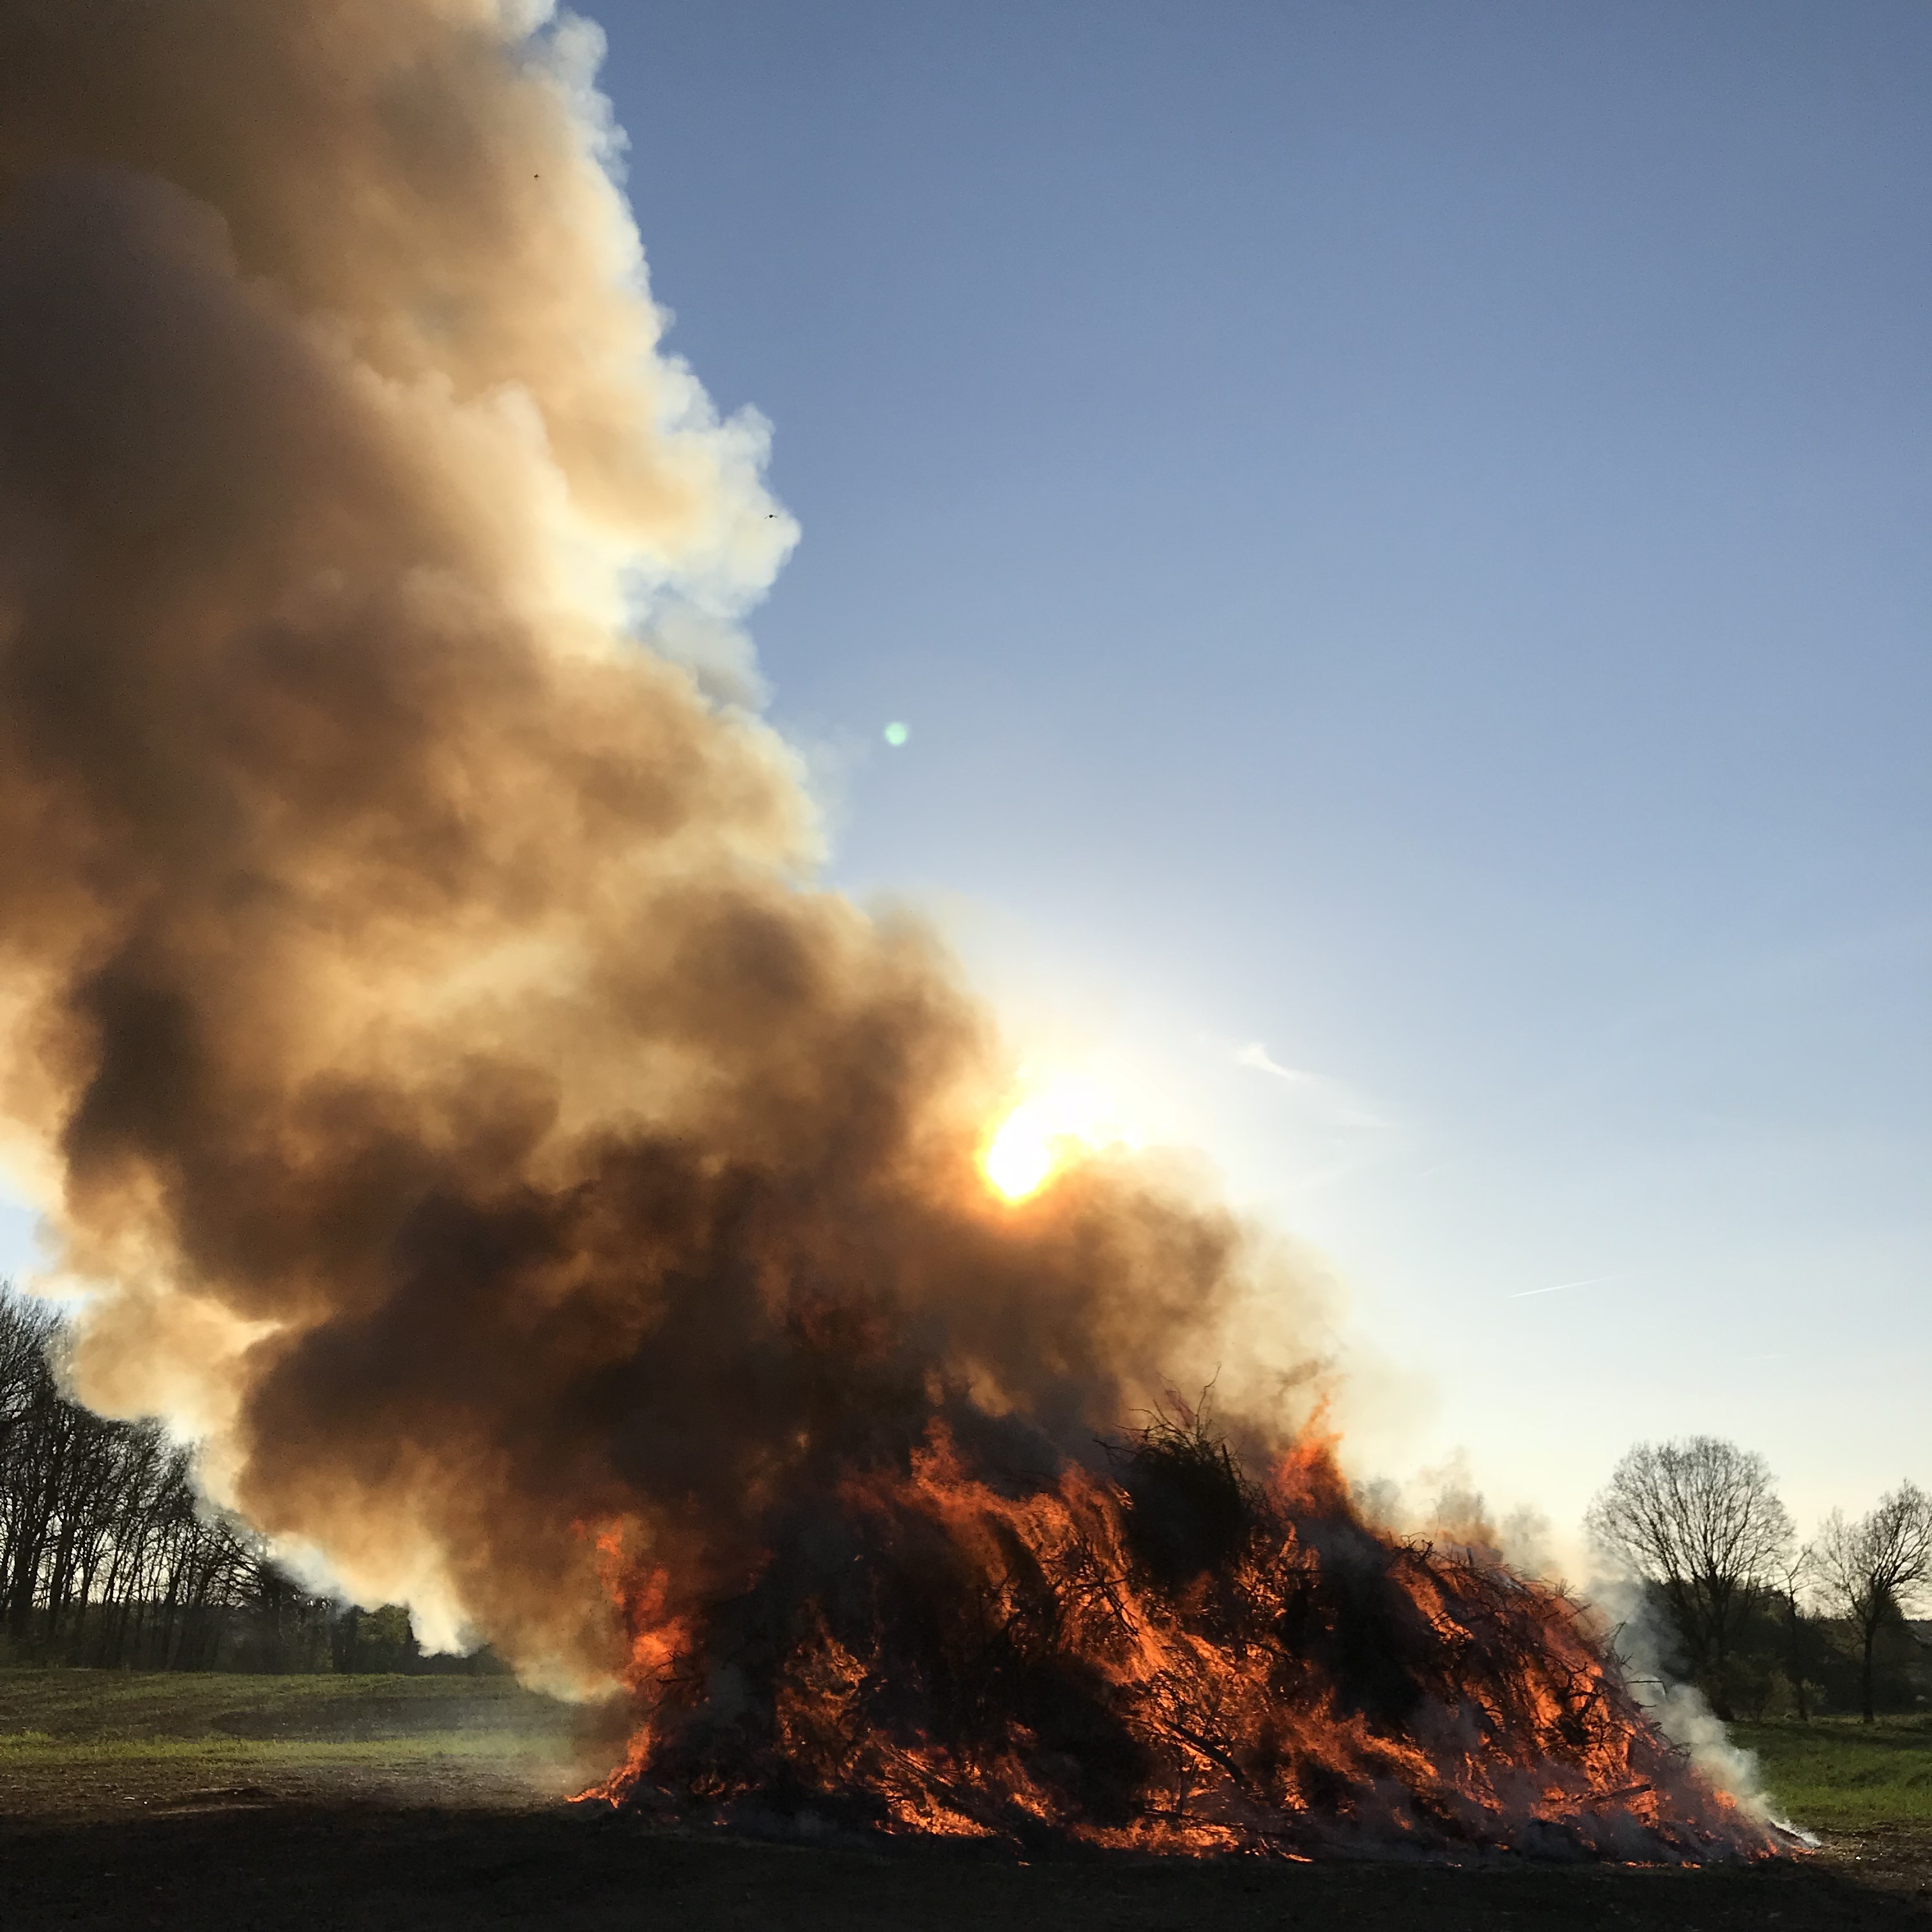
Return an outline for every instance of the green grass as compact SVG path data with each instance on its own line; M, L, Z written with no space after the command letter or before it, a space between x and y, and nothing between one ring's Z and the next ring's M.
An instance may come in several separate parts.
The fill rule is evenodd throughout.
M148 1672L22 1669L0 1670L0 1748L30 1732L58 1746L298 1738L317 1742L376 1736L416 1741L431 1734L560 1734L571 1722L566 1707L522 1689L507 1676L339 1675L251 1676L208 1672Z
M1932 1825L1932 1718L1913 1716L1880 1719L1870 1726L1841 1718L1734 1726L1733 1741L1757 1754L1765 1785L1780 1808L1798 1824L1842 1830L1894 1825Z
M122 1738L77 1743L55 1740L42 1732L0 1733L0 1771L192 1761L216 1768L244 1766L378 1763L387 1766L466 1757L494 1761L502 1756L505 1743L500 1734L453 1735L405 1739L226 1738Z
M384 1790L459 1804L494 1792L580 1789L601 1766L579 1776L578 1714L504 1677L153 1673L56 1670L0 1670L0 1813L96 1810L104 1805L163 1802L198 1790L248 1786L284 1793Z

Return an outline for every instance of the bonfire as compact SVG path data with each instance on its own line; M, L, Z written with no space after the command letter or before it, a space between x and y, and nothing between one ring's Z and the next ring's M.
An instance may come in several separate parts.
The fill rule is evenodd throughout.
M1038 1445L949 1404L895 1452L843 1468L823 1494L792 1497L772 1513L766 1558L748 1586L686 1619L668 1618L664 1574L623 1564L620 1538L606 1543L611 1581L634 1640L629 1688L644 1714L624 1765L585 1797L758 1831L926 1834L1190 1854L1429 1856L1489 1851L1679 1863L1772 1855L1782 1835L1712 1784L1647 1717L1581 1605L1476 1550L1397 1538L1364 1521L1318 1426L1254 1480L1199 1406L1174 1399L1139 1430L1106 1444L1106 1469L1041 1459Z

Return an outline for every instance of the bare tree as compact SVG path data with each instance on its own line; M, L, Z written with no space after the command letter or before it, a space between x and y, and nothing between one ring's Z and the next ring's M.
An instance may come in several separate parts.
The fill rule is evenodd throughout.
M53 1311L23 1300L0 1283L0 1632L17 1640L30 1626L48 1540L55 1523L54 1496L60 1485L70 1436L47 1355L61 1331Z
M1801 1592L1814 1581L1816 1573L1816 1554L1812 1545L1788 1543L1773 1567L1777 1592L1783 1598L1786 1674L1796 1714L1802 1722L1810 1719L1810 1686L1806 1678L1805 1634L1807 1623L1801 1604Z
M1873 1511L1852 1522L1835 1509L1821 1526L1816 1544L1816 1575L1829 1602L1850 1620L1862 1644L1862 1711L1865 1722L1874 1720L1874 1652L1877 1634L1888 1623L1904 1616L1932 1585L1932 1498L1908 1480L1882 1498Z
M1718 1438L1700 1436L1660 1444L1640 1444L1627 1454L1586 1512L1586 1528L1598 1548L1624 1564L1660 1593L1684 1646L1692 1676L1706 1689L1720 1716L1730 1716L1727 1665L1754 1609L1778 1577L1792 1540L1792 1521L1775 1492L1765 1458Z
M158 1668L206 1668L242 1651L269 1669L317 1654L335 1610L277 1571L260 1538L198 1495L189 1450L171 1441L155 1421L116 1422L98 1416L62 1394L58 1366L69 1334L56 1312L13 1293L0 1281L0 1639L13 1654L52 1661Z

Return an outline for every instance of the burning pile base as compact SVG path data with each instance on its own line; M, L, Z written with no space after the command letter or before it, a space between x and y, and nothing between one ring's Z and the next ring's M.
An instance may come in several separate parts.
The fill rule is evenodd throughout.
M1115 1446L1106 1476L1072 1464L1029 1478L965 1453L957 1430L936 1422L901 1466L848 1474L814 1503L784 1511L751 1586L682 1622L664 1618L664 1578L634 1570L622 1584L637 1644L636 1693L647 1714L624 1766L591 1796L749 1829L928 1834L1191 1854L1449 1856L1499 1852L1677 1864L1769 1856L1779 1834L1714 1786L1648 1720L1573 1601L1477 1555L1391 1538L1360 1520L1323 1440L1311 1437L1256 1483L1198 1418L1184 1412Z

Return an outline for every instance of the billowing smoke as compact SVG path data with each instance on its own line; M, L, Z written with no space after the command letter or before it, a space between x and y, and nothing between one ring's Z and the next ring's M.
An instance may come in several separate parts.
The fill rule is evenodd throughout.
M75 1373L87 1399L119 1412L160 1411L202 1438L211 1488L367 1600L405 1598L432 1636L485 1638L549 1681L592 1684L624 1662L598 1539L649 1553L676 1595L730 1591L756 1567L760 1513L841 1467L901 1462L934 1418L1022 1461L1081 1456L1161 1385L1211 1376L1258 1268L1240 1230L1126 1159L1095 1160L1018 1208L992 1197L974 1167L1002 1066L993 1030L926 932L813 887L814 818L786 749L691 658L730 668L739 618L766 588L795 533L761 485L762 424L720 419L660 337L594 71L595 31L515 0L0 0L0 1076L16 1162L46 1199L66 1271L95 1288Z

